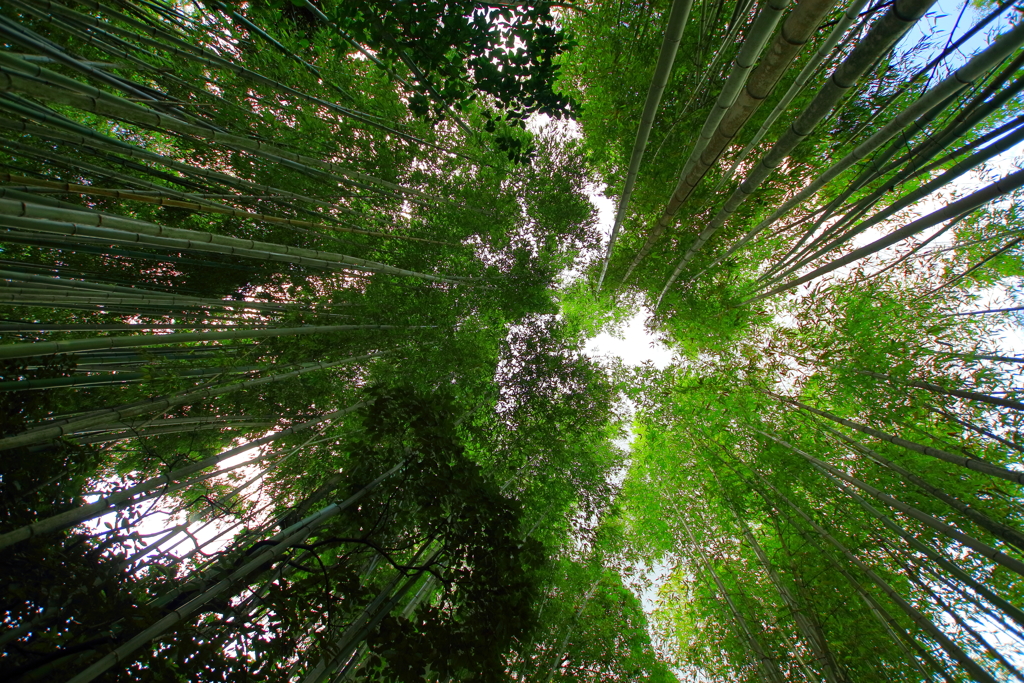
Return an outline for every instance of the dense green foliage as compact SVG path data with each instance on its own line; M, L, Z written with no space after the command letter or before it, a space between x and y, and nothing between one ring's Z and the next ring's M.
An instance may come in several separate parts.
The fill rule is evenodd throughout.
M943 21L926 0L869 3L625 2L172 2L165 0L9 0L0 10L0 672L10 681L636 681L1024 681L1024 521L1019 330L1021 173L1005 161L1023 139L1024 27L1008 3L965 8ZM590 356L587 343L639 314L674 359L664 367ZM621 203L614 240L604 241L590 196L601 189ZM679 47L665 32L682 15ZM652 76L666 63L664 89Z

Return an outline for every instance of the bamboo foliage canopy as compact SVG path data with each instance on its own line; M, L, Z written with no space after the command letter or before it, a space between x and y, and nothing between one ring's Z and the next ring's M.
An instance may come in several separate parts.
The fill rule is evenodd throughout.
M0 674L9 681L594 681L1024 681L1024 502L1020 219L1024 21L1009 0L941 6L931 0L695 0L552 2L8 0L0 14ZM594 343L637 317L672 359L640 363L597 355ZM612 217L602 226L593 198L613 197Z

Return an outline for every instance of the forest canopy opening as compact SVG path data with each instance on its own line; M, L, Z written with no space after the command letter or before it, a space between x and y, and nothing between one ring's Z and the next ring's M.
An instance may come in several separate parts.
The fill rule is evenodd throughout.
M588 0L582 2L326 0L8 0L0 9L0 675L8 681L283 681L591 681L1024 681L1024 406L1022 326L1024 11L1016 3L913 0ZM600 339L618 328L633 347L660 339L664 354L599 355ZM598 186L611 201L605 221L591 200Z

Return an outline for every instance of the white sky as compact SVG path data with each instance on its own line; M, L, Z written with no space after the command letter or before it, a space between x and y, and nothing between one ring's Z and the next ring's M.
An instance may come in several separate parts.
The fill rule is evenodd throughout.
M649 314L646 310L641 309L624 325L620 333L614 336L608 333L602 333L587 341L585 352L593 358L612 356L620 358L627 364L633 366L638 365L647 360L651 361L657 368L663 369L671 363L673 354L671 350L645 329L644 323ZM598 229L604 238L602 248L605 248L614 222L615 200L604 195L605 187L592 187L589 196L598 213Z
M602 333L588 341L585 347L586 353L592 357L613 356L619 357L628 365L638 365L647 360L651 361L657 368L663 369L671 363L673 355L671 350L645 329L644 322L648 315L647 311L641 310L629 320L622 330L620 338L607 333Z

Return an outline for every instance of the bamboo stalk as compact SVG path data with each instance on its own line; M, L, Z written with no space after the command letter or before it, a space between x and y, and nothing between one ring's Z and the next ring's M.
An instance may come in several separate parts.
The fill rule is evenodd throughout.
M237 432L245 433L272 428L277 423L272 421L253 421L249 422L236 422L225 424L220 424L161 426L137 430L101 433L94 436L78 436L74 438L75 443L84 445L89 444L107 443L134 438L145 438L185 433L191 434L196 432L218 430L233 430Z
M868 607L870 612L879 622L897 645L911 658L917 668L928 682L934 680L918 659L913 657L907 648L907 644L913 647L924 660L949 683L956 683L946 672L945 667L939 664L931 654L920 645L912 635L908 633L897 621L861 584L849 571L834 558L831 553L822 552L821 556L851 585ZM793 525L797 533L806 540L809 538L804 532ZM754 490L768 502L768 497L759 489ZM777 513L782 513L782 509L772 506L773 510Z
M7 533L0 535L0 549L42 534L51 533L75 524L104 515L112 509L134 504L136 497L151 495L163 495L163 491L157 491L189 476L202 471L236 455L313 427L329 420L334 420L358 409L364 405L359 403L354 405L273 433L227 450L160 476L150 478L126 489L108 495L94 502L74 508Z
M1000 74L969 102L964 106L961 112L938 133L929 135L911 151L904 155L897 161L887 165L884 163L904 148L904 140L896 141L886 150L872 158L858 177L844 189L842 193L826 206L821 216L809 230L805 240L852 194L873 180L881 177L909 160L908 170L898 174L883 185L881 194L877 191L863 201L860 206L869 207L886 193L915 174L925 173L924 164L1009 100L1024 84L1024 79L1017 79L1013 85L989 99L990 95L1024 64L1024 55L1018 55ZM914 124L922 132L937 112L934 110ZM981 27L1012 3L1004 3L985 20L974 27ZM829 233L833 233L851 218L847 216L830 228ZM819 242L825 235L814 241ZM956 42L967 37L968 33ZM926 70L922 70L916 78Z
M314 434L303 443L291 449L270 465L249 478L246 482L237 485L217 500L217 506L226 509L231 500L238 497L244 490L284 463L294 454L310 445L318 435ZM170 540L180 532L187 531L188 527L201 519L204 514L200 509L189 514L184 522L169 529L158 539L122 562L122 569L126 569ZM162 554L168 553L179 544L176 544ZM255 463L258 459L252 459L245 464Z
M460 246L452 243L405 235L385 233L336 225L332 225L269 215L231 207L186 201L170 198L88 185L82 185L41 180L0 172L0 180L43 188L57 189L66 192L86 195L105 196L178 208L183 208L198 212L226 215L239 218L247 218L263 222L319 230L327 230L352 233L376 237L406 240L448 246ZM233 195L221 195L229 197Z
M980 683L997 683L990 674L972 659L930 620L900 595L876 573L842 544L820 526L769 482L765 481L779 499L783 501L823 539L837 549L842 555L859 569L881 589L917 625L939 644L945 652L962 666Z
M651 230L644 244L627 269L623 282L627 280L635 268L653 248L655 243L669 226L682 204L695 186L689 183L691 173L699 163L702 154L726 115L733 107L745 86L753 68L782 15L782 11L788 6L790 0L767 0L761 7L745 38L724 85L715 103L712 107L702 127L661 217ZM817 0L805 0L798 8L816 6ZM823 0L830 3L834 0Z
M928 662L932 669L942 674L948 683L955 683L952 679L927 651L923 649L862 585L830 553L819 550L819 554L841 575L847 580L868 606L871 612L887 631L896 643L905 649L900 639L905 639ZM785 510L776 505L757 482L767 485L778 497L783 495L776 488L751 466L734 457L734 459L751 471L757 481L750 481L734 467L721 460L728 467L754 492L764 500L770 511L773 521L784 514ZM796 532L810 544L814 541L790 520L790 524ZM932 680L921 664L915 658L914 663L928 681ZM940 561L949 564L954 573L960 570L940 556L929 550ZM787 504L806 519L810 519L790 501L786 499ZM778 530L778 521L774 521ZM1011 610L1017 609L1010 606Z
M132 102L104 93L105 97L83 94L51 87L0 67L0 90L14 90L56 103L70 106L99 115L110 116L148 126L158 130L192 136L208 143L217 143L231 149L250 153L276 163L282 163L309 175L325 177L389 196L405 196L407 201L424 202L434 199L419 191L404 187L332 162L327 162L305 155L292 152L274 145L227 133L220 132L164 114L153 111Z
M793 261L804 259L799 267L806 263L805 256L839 231L860 218L886 194L898 186L937 167L938 161L925 166L934 156L971 130L1024 89L1024 77L1021 77L989 99L991 84L966 105L961 113L942 130L927 137L910 152L886 167L878 167L904 147L902 140L894 141L890 147L870 161L863 172L834 200L827 205L821 215L795 247L759 278L759 282L776 277L781 269ZM875 179L898 168L902 163L907 163L907 169L893 176L867 197L858 202L855 209L847 212L827 230L813 240L795 256L790 257L853 192ZM1002 73L996 82L1002 80L1003 75L1015 72L1024 64L1024 54L1020 54ZM908 207L911 195L915 200L926 195L916 191L904 199L897 201L893 206ZM996 154L1006 150L1001 141L986 149ZM958 175L950 175L941 183L929 182L929 187L937 188L946 182L953 182ZM981 152L973 156L977 165L993 155ZM931 113L916 124L918 128L931 117ZM883 217L891 216L893 211L885 210ZM828 248L834 248L839 242L833 241ZM973 149L973 142L963 150ZM962 165L958 164L953 168L960 169Z
M681 520L693 547L702 561L731 612L738 629L754 654L762 677L768 683L780 683L784 680L775 661L767 654L746 620L737 607L706 556L700 544L698 544L690 527L681 518Z
M619 230L626 214L637 175L663 94L672 70L679 44L692 7L692 0L673 0L657 64L649 88L633 148L608 245L595 291L600 292Z
M828 183L876 150L889 140L933 109L944 107L955 95L980 78L1024 43L1024 26L1019 25L1010 31L1001 35L987 48L973 57L968 63L928 91L839 161L831 166L784 203L750 232L756 234L769 227L781 217L810 198Z
M339 361L306 363L294 370L247 381L210 386L197 390L187 390L168 396L158 397L116 407L87 412L79 416L53 420L16 435L0 438L0 450L44 442L64 436L75 434L79 430L158 411L164 411L175 406L184 405L243 389L250 389L256 386L285 380L310 372L362 360L369 360L379 356L382 352L343 359Z
M918 380L902 379L896 378L890 375L862 370L857 370L855 373L926 390L932 393L977 401L995 406L1011 408L1017 410L1024 410L1024 403L1008 399L1004 399L987 394L977 392L953 389L946 389L933 383Z
M809 619L800 603L784 584L780 575L734 506L730 502L729 507L743 534L765 572L788 608L796 623L800 634L811 649L816 659L824 672L825 681L837 682L843 679L838 673L836 664L828 649L827 640L816 624Z
M412 141L429 144L391 127L385 126L373 120L371 116L317 97L260 74L208 50L196 46L163 30L140 23L130 17L99 3L86 3L96 9L101 10L125 22L143 33L136 33L113 24L81 13L49 0L40 0L47 10L75 20L84 25L104 33L108 31L136 40L152 48L170 53L176 60L188 60L201 64L215 72L223 69L253 83L260 84L324 107L359 122Z
M904 239L959 215L980 207L1019 188L1024 185L1024 171L1017 171L967 196L916 220L863 247L855 249L845 255L835 259L805 275L743 301L739 305L747 305L794 288L855 261L882 250Z
M218 253L255 255L262 254L262 258L277 260L287 259L302 266L302 259L312 263L327 262L354 268L388 273L441 282L449 280L338 253L231 237L180 228L172 228L144 221L88 211L78 211L0 198L0 213L6 225L20 229L118 239L122 241L139 242L148 237L153 244L171 246L184 245L184 248L214 251ZM152 241L153 237L173 241L169 242Z
M973 550L988 559L1024 577L1024 562L1012 557L973 537L960 531L951 525L935 517L904 503L855 477L849 475L780 439L760 430L752 429L757 433L783 446L806 460L833 480L840 479L855 486L895 509Z
M897 0L883 17L872 26L868 33L834 72L815 98L798 118L765 155L730 196L697 238L697 243L704 244L739 207L814 129L866 72L876 60L889 51L900 37L926 12L935 0ZM683 268L678 266L659 296L656 308Z
M241 339L256 339L285 336L329 333L362 330L379 330L412 329L393 325L322 325L284 328L262 328L250 330L245 329L225 331L126 336L11 344L0 346L0 359L6 359L107 349Z
M782 270L783 263L762 277L765 286L770 286L869 229L891 218L899 212L956 180L969 171L1024 141L1024 127L1021 127L998 141L976 152L891 204L825 244L809 255L805 256ZM838 223L807 246L801 254L805 254L840 229ZM853 220L867 212L867 204L882 195L876 192L857 209L848 216ZM961 214L966 216L974 207ZM770 277L766 277L772 272L776 273Z
M933 602L941 608L943 612L951 616L956 624L965 631L977 642L982 646L987 653L998 661L1015 677L1019 680L1024 681L1024 675L1015 667L975 629L961 616L958 609L952 608L923 581L919 578L913 570L905 563L911 581L930 597Z
M725 182L733 177L738 167L760 142L774 123L785 111L793 100L804 88L826 58L831 54L869 0L853 0L841 18L836 23L828 37L819 47L814 54L801 70L790 87L773 109L750 141L736 157L733 164L723 176L715 191Z
M900 438L837 416L825 411L811 407L794 399L787 398L766 392L769 395L778 400L868 435L904 448L979 472L1018 483L1024 484L1024 473L1012 471L1002 467L979 459L966 457Z
M50 113L29 108L19 102L13 101L9 98L0 98L0 105L25 116L59 127L61 131L19 121L13 121L0 117L0 127L18 132L55 140L79 147L97 147L105 152L110 150L133 159L150 161L190 176L214 181L242 191L277 194L283 197L308 203L332 210L362 218L367 217L352 209L322 201L273 186L260 184L213 170L195 167L107 136L69 121L64 121ZM186 179L176 179L172 176L158 175L158 177L184 183ZM149 173L157 173L146 166L137 167Z
M916 486L978 524L997 537L1024 552L1024 534L993 519L983 512L975 509L946 493L909 471L885 458L880 454L826 425L820 425L820 428L849 445L854 451L867 456L880 465L898 474L906 481Z
M928 409L934 413L940 414L960 425L969 429L974 432L987 437L1012 449L1020 453L1024 453L1024 447L969 422L960 419L941 409L937 410L933 408Z
M0 381L0 392L65 388L91 388L102 386L137 383L162 378L158 375L155 375L151 369L145 372L121 372L100 374L78 375L54 378L10 381ZM269 366L241 366L239 367L218 367L191 369L173 368L168 369L167 379L208 377L212 375L235 374L244 374L256 371L266 371Z
M114 285L83 280L23 273L6 269L0 269L0 292L8 290L16 291L27 286L36 286L42 291L53 293L65 289L71 294L94 293L114 293L163 300L176 303L186 303L220 305L242 304L253 309L274 310L284 310L297 307L308 311L308 305L297 302L282 302L278 303L255 301L239 301L180 296L167 292L133 286ZM7 280L23 283L22 285L9 285L2 280ZM84 292L76 292L80 288Z
M177 625L220 594L240 583L269 560L274 560L292 546L301 543L322 524L357 502L373 489L379 483L402 467L400 463L343 502L330 505L294 526L270 538L276 544L256 553L252 559L187 604L175 610L138 634L72 678L68 683L88 683L115 664L122 663L138 649Z

